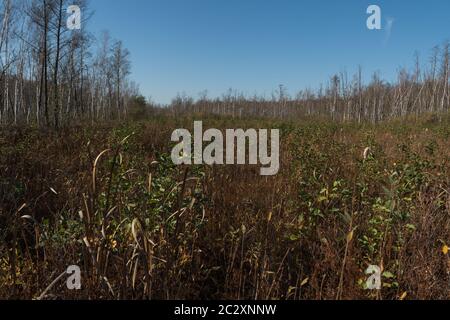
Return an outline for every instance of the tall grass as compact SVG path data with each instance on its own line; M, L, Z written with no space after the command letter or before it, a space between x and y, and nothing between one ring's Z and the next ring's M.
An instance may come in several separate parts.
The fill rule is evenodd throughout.
M383 299L449 299L450 259L443 248L450 243L450 132L448 119L441 123L423 121L418 123L394 122L381 125L339 125L323 121L297 122L212 118L203 122L205 127L227 128L246 127L276 127L282 130L281 169L276 177L261 177L257 166L205 166L175 167L170 160L170 134L175 128L192 126L193 120L164 118L136 123L93 127L82 126L57 132L46 132L25 128L3 131L0 140L0 298L41 299ZM67 291L64 277L59 277L69 265L79 265L82 271L82 290ZM369 265L380 265L383 270L383 287L381 291L365 290L366 270Z

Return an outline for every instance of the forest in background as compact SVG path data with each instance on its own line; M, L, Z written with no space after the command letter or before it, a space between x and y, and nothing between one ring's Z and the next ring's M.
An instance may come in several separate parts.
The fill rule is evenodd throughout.
M57 128L63 125L69 125L86 120L98 120L121 119L126 115L130 98L138 95L138 86L128 79L130 72L130 54L121 41L113 40L107 31L96 39L86 28L90 16L87 2L83 0L72 1L62 0L2 0L0 7L0 125L9 125L30 124ZM69 30L66 25L68 16L67 11L69 5L78 5L82 12L82 28L78 30Z
M88 3L84 0L71 1L65 0L2 0L0 7L0 113L0 125L28 124L57 127L88 120L95 121L122 119L130 112L135 116L142 116L152 109L177 116L189 113L227 115L237 118L248 116L271 117L286 119L294 117L324 117L339 121L375 122L411 115L417 117L426 113L446 113L450 107L450 95L449 80L450 70L448 41L432 49L427 63L421 66L419 54L416 52L413 68L403 67L399 69L396 81L386 82L377 71L373 74L369 83L364 83L363 68L359 67L356 74L350 76L345 70L335 74L316 90L305 88L292 97L282 84L268 97L255 95L250 96L230 88L222 97L209 98L206 90L199 94L198 100L183 93L178 94L169 105L162 105L145 100L140 94L138 85L129 79L131 69L130 54L121 41L113 40L106 31L96 39L86 28L90 17ZM70 30L66 27L67 7L72 4L78 5L83 13L82 30Z
M440 46L435 46L429 59L429 64L421 65L418 52L415 56L414 67L410 70L405 67L399 69L396 81L390 83L383 80L381 75L376 71L371 77L371 82L364 84L362 67L358 67L358 72L354 75L349 75L345 70L333 75L325 85L321 85L317 90L307 89L301 90L293 97L287 93L287 89L281 84L272 94L270 98L258 96L248 96L236 90L230 89L219 98L208 98L207 91L202 92L196 100L184 94L179 94L171 101L170 110L173 115L181 115L191 113L199 113L231 116L235 118L258 116L285 119L311 117L321 117L342 122L355 121L359 123L366 122L376 123L387 120L401 117L412 116L417 119L424 114L441 114L450 111L449 77L450 73L449 56L449 43L446 42Z

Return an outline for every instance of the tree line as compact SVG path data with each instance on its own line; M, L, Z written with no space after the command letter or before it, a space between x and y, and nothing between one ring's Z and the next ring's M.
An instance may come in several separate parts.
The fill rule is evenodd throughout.
M40 126L58 127L82 120L94 121L99 120L120 119L126 116L130 99L138 95L138 86L128 79L130 72L130 54L121 41L113 40L106 31L97 40L86 28L90 15L87 0L0 0L0 125L34 124ZM70 30L67 26L68 13L67 8L71 5L77 5L83 13L82 28L78 30Z
M327 117L337 121L377 122L396 117L411 115L419 116L425 113L444 113L450 109L449 66L449 42L433 48L429 61L425 66L421 65L418 54L416 54L414 67L409 69L403 68L399 69L396 81L390 83L382 80L380 73L374 73L368 83L364 83L361 66L353 76L344 71L333 75L326 84L315 90L309 89L302 90L294 96L290 96L283 84L268 97L249 96L232 89L218 98L209 98L206 91L201 93L198 100L181 93L174 98L169 106L157 107L141 99L137 85L129 80L130 68L130 54L121 41L113 40L107 31L96 38L86 28L90 15L87 0L0 0L0 125L34 124L40 126L58 127L84 121L101 121L113 119L123 119L132 113L133 118L147 115L151 105L153 110L178 116L188 113L199 113L225 115L235 117L253 116L283 118L302 117ZM83 13L82 29L78 30L67 29L67 8L71 5L77 5Z
M302 117L323 117L330 118L336 121L379 122L384 120L412 115L417 117L425 113L442 114L450 110L449 65L449 43L445 41L443 45L434 47L428 64L422 66L416 52L414 66L410 71L406 68L399 68L396 80L390 83L383 80L378 72L373 74L369 83L365 84L363 80L363 71L360 66L357 72L351 77L344 71L332 76L326 85L322 85L316 90L307 89L299 91L296 96L291 97L283 85L273 92L269 98L256 95L248 96L236 90L230 89L222 96L214 99L208 98L206 91L199 94L199 98L195 99L184 94L179 94L172 101L169 107L169 112L174 115L181 115L185 113L202 113L224 115L235 117L253 116L283 118Z

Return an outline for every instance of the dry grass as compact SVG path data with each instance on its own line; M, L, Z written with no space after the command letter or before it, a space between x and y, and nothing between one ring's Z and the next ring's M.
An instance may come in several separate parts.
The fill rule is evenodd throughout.
M325 122L287 123L273 121L210 119L203 126L222 128L253 127L279 127L282 131L281 171L276 177L261 177L257 166L174 167L169 159L171 133L175 128L192 126L192 119L177 120L162 117L140 123L73 128L58 132L46 132L25 128L3 131L0 140L0 298L36 299L70 265L79 265L82 270L82 291L67 291L63 280L55 283L41 298L80 299L400 299L439 299L449 299L450 263L442 248L450 243L450 159L449 122L404 124L400 122L373 126L337 125ZM365 270L370 264L382 265L384 288L379 292L364 290Z

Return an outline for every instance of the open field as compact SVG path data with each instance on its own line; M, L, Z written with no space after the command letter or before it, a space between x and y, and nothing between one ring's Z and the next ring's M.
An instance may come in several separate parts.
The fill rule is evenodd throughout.
M393 121L375 125L338 124L321 120L289 122L285 121L202 117L205 127L222 128L279 128L281 132L280 173L272 177L259 176L259 166L174 166L170 158L170 135L175 128L191 128L195 119L187 116L182 119L159 116L145 121L95 126L80 126L57 131L16 127L2 130L0 139L0 298L91 299L450 299L450 259L447 246L450 242L450 117L437 121L431 116L419 121ZM82 290L68 291L64 280L49 286L70 265L80 265L82 273ZM364 272L370 264L382 266L382 291L363 290L367 277Z

